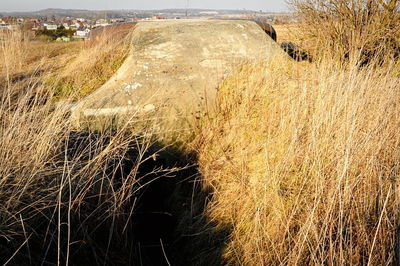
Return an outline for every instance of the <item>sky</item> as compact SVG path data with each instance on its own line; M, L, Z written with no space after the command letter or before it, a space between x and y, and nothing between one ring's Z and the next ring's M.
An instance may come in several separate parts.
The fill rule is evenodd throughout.
M66 0L0 0L0 12L19 11L35 11L50 8L81 9L99 10L124 9L153 9L176 8L185 8L188 4L188 8L226 9L236 9L240 10L244 9L249 10L260 10L268 12L275 12L286 11L286 7L285 0Z

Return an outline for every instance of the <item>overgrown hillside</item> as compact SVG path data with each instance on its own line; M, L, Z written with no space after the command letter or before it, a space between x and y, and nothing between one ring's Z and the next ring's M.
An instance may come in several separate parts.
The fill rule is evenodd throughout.
M42 264L175 265L300 265L318 264L347 265L353 264L384 265L400 263L399 214L400 124L399 1L296 0L291 3L303 23L278 28L278 42L281 30L285 30L285 41L293 40L312 56L312 62L280 61L242 63L218 88L218 112L201 118L193 132L193 139L178 150L173 148L175 143L159 143L152 124L140 132L125 128L101 132L79 131L69 122L69 104L90 93L110 78L123 62L128 50L129 28L116 36L106 33L87 43L45 43L31 40L22 32L3 33L0 45L0 93L0 263L12 265Z
M158 130L157 125L150 124L142 131L132 131L131 127L99 132L78 130L70 121L70 103L80 99L100 86L114 74L124 60L129 47L129 29L123 28L125 33L118 31L117 37L106 30L88 43L47 43L31 40L22 32L5 32L0 47L0 60L6 63L0 66L0 264L13 265L41 264L90 265L96 264L119 265L164 265L168 259L174 264L189 265L201 258L197 253L199 249L206 254L207 261L217 265L220 261L221 248L227 233L213 230L203 212L209 193L199 185L199 174L193 160L193 152L184 153L173 148L173 144L159 143L153 133ZM192 240L196 240L197 251L187 249Z
M358 68L354 67L343 69L331 62L303 65L274 63L245 65L222 85L220 91L220 113L207 121L198 137L200 169L204 176L204 185L215 191L207 212L213 222L232 231L223 256L229 264L261 265L280 264L362 264L381 265L394 260L397 237L398 212L400 137L398 130L400 125L399 78L389 69Z
M132 135L129 131L111 132L79 132L70 124L68 106L63 101L72 101L85 95L108 80L124 59L128 47L124 44L128 31L117 40L108 35L103 36L95 43L43 43L27 39L23 32L6 32L0 47L1 64L0 104L0 264L21 265L47 263L76 264L109 263L113 264L126 263L126 259L137 252L131 237L134 229L129 222L138 193L146 184L177 171L180 165L168 165L162 160L156 161L156 154L165 152L166 148L156 144L151 137L151 128L139 135ZM134 261L140 257L134 255Z
M323 264L342 265L399 265L399 194L400 136L399 97L400 87L399 64L400 35L399 18L399 1L332 1L307 0L291 2L303 21L296 30L290 25L287 32L301 35L294 36L314 57L313 63L283 62L251 63L245 64L221 85L219 92L219 113L205 120L195 142L204 185L214 192L207 209L210 220L231 233L223 253L224 263L231 265L319 265Z

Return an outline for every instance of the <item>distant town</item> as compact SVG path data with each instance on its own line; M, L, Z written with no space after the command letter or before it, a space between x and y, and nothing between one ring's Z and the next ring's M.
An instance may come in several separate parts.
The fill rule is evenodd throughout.
M235 18L256 16L264 18L267 22L274 23L292 23L297 19L290 14L276 13L268 13L261 11L231 10L220 10L190 9L186 10L178 9L147 11L128 11L124 10L116 11L101 11L79 10L53 9L47 9L34 12L26 12L0 13L0 30L11 30L23 29L31 32L34 37L44 40L65 42L90 39L92 31L97 29L119 24L128 23L135 23L139 21L146 20L180 19L187 18L220 18L235 17Z

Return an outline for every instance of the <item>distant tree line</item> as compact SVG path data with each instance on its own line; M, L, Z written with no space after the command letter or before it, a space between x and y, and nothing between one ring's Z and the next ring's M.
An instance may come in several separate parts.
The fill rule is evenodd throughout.
M45 29L37 30L36 32L36 36L47 36L54 40L62 36L71 37L75 34L76 30L70 29L66 29L63 27L61 27L56 30L49 30Z

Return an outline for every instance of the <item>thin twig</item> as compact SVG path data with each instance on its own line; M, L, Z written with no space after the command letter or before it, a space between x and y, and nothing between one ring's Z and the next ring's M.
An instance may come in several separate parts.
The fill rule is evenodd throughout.
M160 237L160 242L163 254L168 265L171 266L171 265L168 259L164 249L162 240Z

